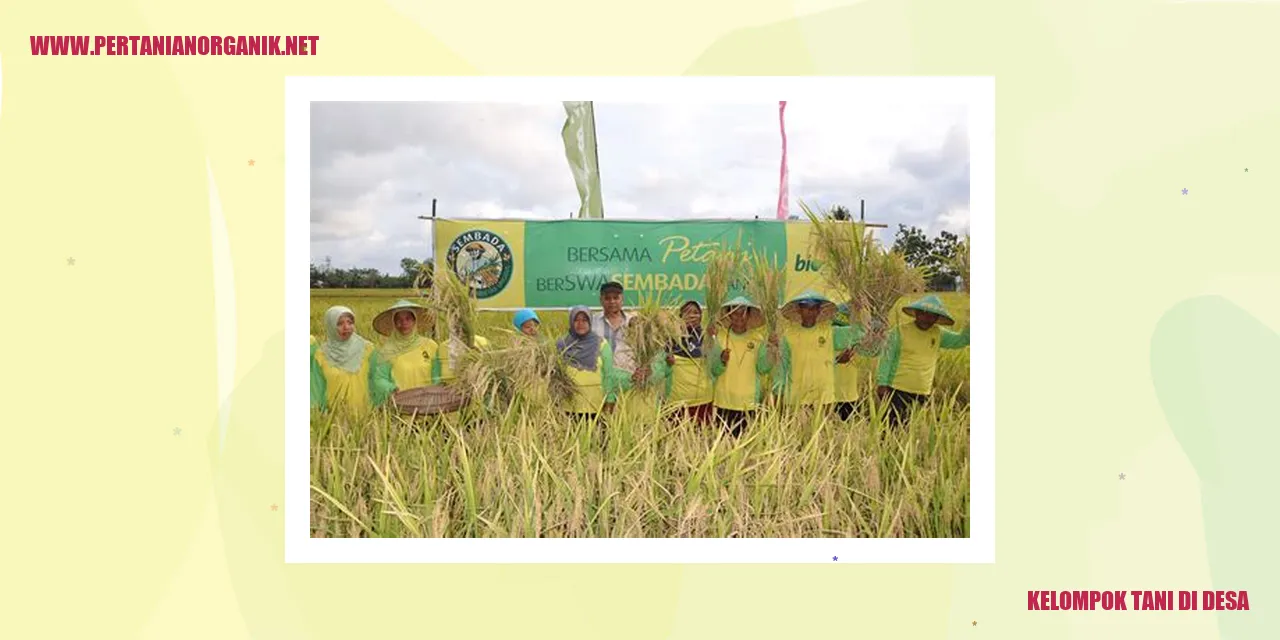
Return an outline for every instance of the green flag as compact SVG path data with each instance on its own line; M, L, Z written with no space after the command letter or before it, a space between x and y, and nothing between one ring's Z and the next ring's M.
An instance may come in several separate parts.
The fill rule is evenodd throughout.
M567 158L573 174L581 200L579 218L603 218L603 211L600 182L593 103L588 101L563 102L567 117L562 133Z

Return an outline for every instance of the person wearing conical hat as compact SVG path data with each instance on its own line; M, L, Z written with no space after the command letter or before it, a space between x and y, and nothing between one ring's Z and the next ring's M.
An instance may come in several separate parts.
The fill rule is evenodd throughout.
M777 358L777 337L767 337L762 328L763 316L759 305L745 296L737 296L724 303L722 309L727 315L727 328L720 330L714 322L708 331L714 342L708 355L713 383L713 403L717 419L735 437L741 435L753 413L757 410L764 397L760 377L770 372Z
M379 356L374 344L356 333L354 312L344 306L335 306L328 309L324 316L325 340L310 347L310 386L311 406L323 410L341 410L354 413L361 413L382 405L395 388L390 365Z
M423 307L407 300L400 300L376 316L372 324L375 331L386 338L379 348L379 356L391 365L392 378L398 391L431 385L433 381L433 367L439 345L433 340L419 333L420 328L426 324L427 310Z
M526 336L534 338L538 336L540 324L540 320L537 314L531 309L522 309L516 313L513 319L513 324L516 330Z
M904 313L912 322L900 322L890 331L877 372L878 396L887 401L893 423L900 424L913 406L928 399L931 393L940 349L962 349L969 345L969 327L958 333L942 327L955 325L955 321L937 296L928 295L902 308Z
M837 305L824 296L812 290L806 290L788 301L781 311L786 323L781 340L780 372L775 377L774 385L784 403L793 407L806 406L821 409L835 404L835 367L850 362L853 356L853 348L864 332L855 333L854 327L834 327L832 322L837 312Z
M679 409L687 417L698 423L705 423L711 418L713 409L713 388L712 379L704 352L704 339L702 306L696 300L687 300L680 308L681 317L684 322L684 334L666 349L653 364L653 380L664 389L663 397L666 404Z

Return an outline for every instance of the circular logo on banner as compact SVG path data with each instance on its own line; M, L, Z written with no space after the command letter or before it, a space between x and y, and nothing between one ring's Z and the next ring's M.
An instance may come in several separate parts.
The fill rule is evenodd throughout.
M446 257L448 266L459 279L473 289L478 299L485 299L497 295L507 286L511 279L514 265L510 247L501 236L483 229L474 229L465 232L456 237L450 245Z

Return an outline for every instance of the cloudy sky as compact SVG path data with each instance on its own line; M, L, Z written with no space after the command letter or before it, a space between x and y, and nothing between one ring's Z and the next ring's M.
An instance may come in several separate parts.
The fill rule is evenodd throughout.
M430 224L416 217L429 214L433 196L442 217L567 218L580 204L559 134L566 118L561 103L313 103L311 119L311 256L317 262L328 256L336 267L373 267L395 275L402 257L424 258L431 255ZM941 97L927 104L871 95L865 100L789 101L786 112L791 211L799 214L798 201L821 206L843 204L857 215L859 199L866 199L866 220L890 224L887 241L899 223L920 226L930 233L967 230L969 213L969 150L966 103ZM777 102L752 104L595 104L605 218L772 218L776 212L780 150Z

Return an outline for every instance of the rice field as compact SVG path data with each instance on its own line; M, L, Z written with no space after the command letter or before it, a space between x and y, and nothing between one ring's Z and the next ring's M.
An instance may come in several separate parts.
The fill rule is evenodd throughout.
M732 439L710 425L702 427L667 416L645 396L630 396L603 428L570 422L551 407L538 414L508 412L497 418L480 418L464 412L444 418L407 419L384 411L355 422L313 412L311 421L312 537L967 537L969 533L969 351L942 351L933 401L902 430L890 431L870 407L844 423L834 416L799 415L766 409L741 438ZM358 332L375 340L372 316L399 298L413 298L413 292L388 290L313 290L310 333L322 338L321 316L330 305L341 304L356 312ZM510 341L511 313L483 312L478 332L500 346ZM968 297L961 294L940 294L962 327L968 320ZM542 314L543 334L561 335L568 329L565 311ZM865 380L864 399L871 397L874 361L857 360Z

